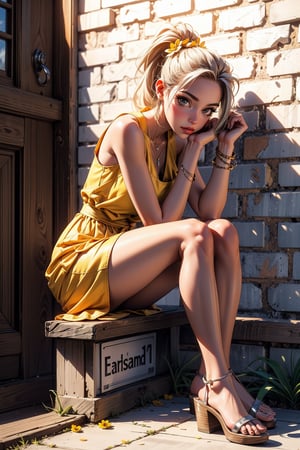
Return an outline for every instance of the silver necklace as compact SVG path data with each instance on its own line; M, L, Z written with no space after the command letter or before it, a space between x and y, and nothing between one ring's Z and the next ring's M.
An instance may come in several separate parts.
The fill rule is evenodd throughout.
M160 169L161 162L162 158L161 158L166 147L167 142L164 137L159 141L161 142L153 142L155 141L151 140L151 146L153 157L155 161L158 170L159 169Z

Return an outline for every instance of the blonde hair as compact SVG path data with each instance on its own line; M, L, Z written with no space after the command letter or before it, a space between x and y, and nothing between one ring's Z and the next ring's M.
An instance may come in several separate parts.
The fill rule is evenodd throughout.
M171 24L167 24L155 37L152 44L138 66L138 70L142 75L140 79L133 99L135 105L138 109L151 108L155 108L159 109L160 103L156 95L155 84L158 79L162 79L164 83L170 90L170 99L174 98L176 93L200 77L211 79L216 81L220 84L222 91L222 96L219 111L218 123L216 131L220 131L224 127L229 113L233 106L234 90L238 88L239 83L237 78L233 76L231 68L227 62L218 54L200 46L183 47L178 51L167 54L166 50L178 40L183 41L187 38L190 42L198 40L199 36L189 25L183 24L179 24L175 26Z

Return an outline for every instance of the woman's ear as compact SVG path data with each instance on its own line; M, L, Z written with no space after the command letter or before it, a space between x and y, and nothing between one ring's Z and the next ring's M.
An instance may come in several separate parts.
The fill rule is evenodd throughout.
M155 84L155 87L157 98L161 100L162 99L164 95L164 91L165 87L164 83L162 79L158 79Z

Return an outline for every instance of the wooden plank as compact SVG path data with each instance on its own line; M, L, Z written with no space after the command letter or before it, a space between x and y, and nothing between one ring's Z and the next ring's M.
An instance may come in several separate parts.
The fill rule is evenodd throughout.
M59 395L79 396L84 397L85 395L85 376L84 369L85 371L84 356L84 342L78 341L65 340L63 341L57 342L57 391Z
M1 356L6 356L14 354L19 354L21 351L21 338L20 333L12 332L8 332L10 333L0 333L0 352Z
M286 320L264 319L248 317L238 317L235 323L233 339L236 340L256 342L264 342L284 344L300 344L300 320Z
M62 101L49 97L27 92L13 87L4 86L0 86L1 111L11 113L15 115L24 115L28 117L39 119L42 117L44 120L57 121L62 119Z
M17 117L13 115L4 114L0 113L0 143L18 146L19 147L24 147L24 119L20 117ZM0 93L1 91L1 85L0 87Z
M168 311L166 310L160 313L149 316L132 316L118 320L76 322L56 321L47 321L45 324L45 332L47 337L56 338L65 338L72 339L91 340L95 342L113 338L135 334L183 325L189 323L184 310L180 308L175 310Z
M233 337L233 342L242 341L248 343L260 343L264 344L268 343L281 344L300 344L300 320L280 320L238 316L235 322ZM180 344L181 346L193 348L196 344L196 341L189 324L181 329Z
M82 424L86 421L86 417L82 415L75 415L61 416L54 412L48 412L41 406L32 407L15 410L12 412L0 414L0 450L10 448L19 443L21 438L29 441L35 438L40 438L46 435L50 435L59 432L73 424Z
M70 406L79 414L83 414L87 416L88 420L95 423L110 416L115 416L132 408L138 406L140 406L159 397L164 394L169 393L171 389L171 381L169 376L165 375L146 380L105 395L95 398L78 398L66 396L59 396L63 407Z
M0 412L16 409L16 404L20 408L32 405L35 400L36 404L38 398L39 404L45 403L49 403L49 389L55 389L55 382L54 377L50 376L39 377L36 377L29 380L24 380L13 382L2 383L0 386L0 396L1 400L0 405Z

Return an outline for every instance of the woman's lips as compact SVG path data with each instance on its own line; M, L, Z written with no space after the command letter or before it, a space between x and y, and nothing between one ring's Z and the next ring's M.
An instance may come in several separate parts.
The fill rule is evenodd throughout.
M191 134L195 132L196 131L192 128L186 127L181 127L182 132L185 134Z

